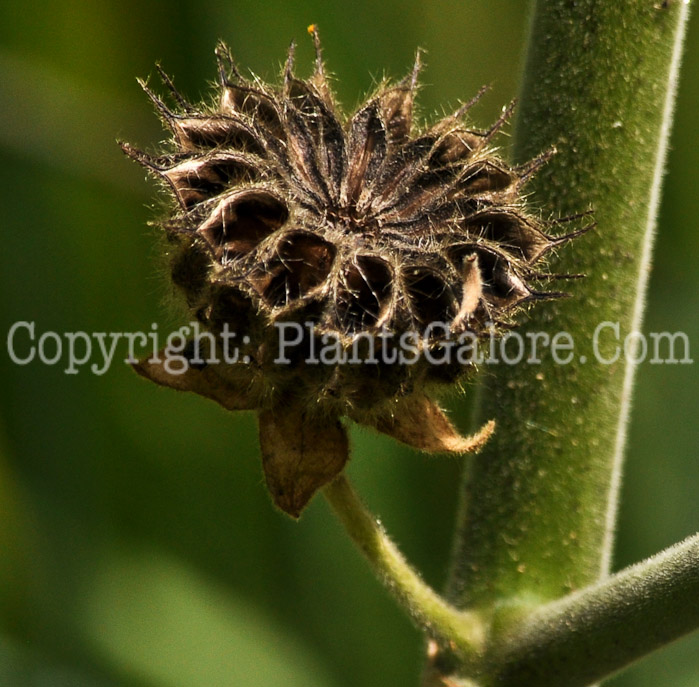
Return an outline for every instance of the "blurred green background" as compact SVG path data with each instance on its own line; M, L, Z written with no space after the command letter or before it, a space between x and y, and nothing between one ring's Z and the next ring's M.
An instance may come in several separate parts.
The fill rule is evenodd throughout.
M147 385L120 362L104 375L64 375L64 365L12 365L5 346L7 331L17 320L36 321L37 336L46 331L147 331L153 321L166 333L183 321L171 306L154 230L146 225L157 213L156 190L137 166L123 158L115 138L150 147L165 137L134 77L151 75L158 60L192 101L204 94L215 75L213 49L219 37L228 41L239 64L268 79L275 79L291 38L298 40L298 70L308 74L313 53L305 26L317 21L340 101L350 109L383 73L400 77L410 68L416 45L428 50L420 102L425 117L456 105L486 83L493 86L473 115L484 126L516 92L527 19L527 2L359 1L353 3L213 1L53 0L37 3L4 0L0 8L0 131L2 223L0 402L0 684L9 686L95 687L344 686L416 685L421 662L421 637L384 594L319 497L296 524L272 508L263 485L253 416L229 415L208 401ZM699 522L698 489L697 365L640 366L622 498L616 563L619 567L649 555L696 531ZM694 16L687 45L645 326L646 331L686 331L698 358L699 158L699 21ZM450 545L459 465L416 454L384 438L356 430L350 473L358 488L429 582L441 586ZM699 637L675 644L610 681L615 687L699 686ZM468 398L451 402L458 423L467 426Z

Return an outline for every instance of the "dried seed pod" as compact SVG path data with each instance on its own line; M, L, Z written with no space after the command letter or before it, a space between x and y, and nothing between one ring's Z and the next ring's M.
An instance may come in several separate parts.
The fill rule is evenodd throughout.
M241 76L224 45L217 47L219 81L216 105L197 109L185 103L168 78L161 74L174 96L174 110L143 85L173 137L169 151L153 157L124 143L123 150L167 184L177 205L163 225L172 247L172 276L198 321L216 334L234 329L250 363L189 370L186 375L172 380L159 363L143 361L136 369L161 385L192 389L229 407L258 409L265 473L276 504L296 517L316 489L340 472L347 458L347 441L339 419L344 416L371 426L423 450L461 452L478 448L493 428L489 425L472 442L459 436L428 393L471 372L470 364L435 365L430 355L448 336L468 332L479 338L491 326L509 325L523 304L544 296L530 285L540 271L532 268L558 240L545 232L542 221L525 208L520 189L546 156L520 168L508 165L489 147L493 136L507 119L509 110L487 131L474 130L465 119L474 100L430 127L421 128L412 119L421 55L409 75L397 83L384 82L350 118L340 114L325 76L317 32L311 27L317 54L315 73L306 81L294 76L292 47L279 87ZM414 333L411 363L396 361L398 342ZM280 343L280 332L299 324L293 352ZM316 350L325 346L320 362Z

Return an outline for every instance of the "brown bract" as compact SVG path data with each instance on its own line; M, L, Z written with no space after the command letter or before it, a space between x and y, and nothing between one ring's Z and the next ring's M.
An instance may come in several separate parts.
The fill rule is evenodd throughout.
M196 392L230 409L258 410L264 471L276 505L296 517L315 491L340 473L348 457L347 440L341 417L375 428L423 451L459 453L476 450L493 430L491 423L469 440L460 436L431 397L439 388L459 382L474 371L474 364L453 360L436 364L430 353L442 350L448 339L470 333L474 339L512 325L515 314L530 303L557 295L535 289L532 284L545 276L536 264L551 248L572 236L554 238L545 232L541 220L525 210L521 188L547 156L518 167L506 164L491 147L492 138L509 116L509 108L489 130L474 129L464 117L477 98L431 126L417 126L412 115L421 59L407 77L396 83L386 81L348 118L340 113L325 75L317 33L312 27L317 54L314 74L305 81L294 76L292 47L279 88L240 75L224 45L218 46L219 84L214 104L194 107L185 101L161 71L174 102L172 109L143 84L172 135L170 149L153 156L122 143L124 151L163 181L176 204L162 224L167 238L173 283L181 290L193 316L221 342L226 332L235 332L244 363L193 366L180 376L168 373L162 363L145 360L136 366L139 373L162 385ZM301 325L293 351L280 343L280 326ZM403 336L414 335L410 362L394 360ZM311 361L314 350L335 341L337 356Z

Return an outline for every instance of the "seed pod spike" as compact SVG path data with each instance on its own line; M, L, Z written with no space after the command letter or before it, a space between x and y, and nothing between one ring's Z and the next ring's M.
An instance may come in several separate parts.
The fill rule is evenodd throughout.
M598 222L592 222L576 230L559 236L553 236L547 235L548 241L542 248L540 252L537 256L537 259L543 256L547 253L556 248L566 244L575 239L580 237L596 228ZM557 222L572 221L565 218ZM586 216L590 213L581 213L580 217ZM576 275L572 275L571 278L575 278ZM578 219L577 215L574 219Z
M468 111L479 102L483 95L491 89L491 85L483 85L476 94L469 100L458 108L453 114L451 118L455 120L461 120Z
M529 182L534 175L545 165L548 163L557 152L557 149L553 146L535 158L518 167L517 170L520 176L517 182L517 188L519 189Z
M419 83L419 76L424 66L422 59L422 56L427 52L422 48L418 48L416 51L412 69L410 71L405 77L393 87L397 89L403 89L412 93L417 90Z
M185 112L192 112L196 109L192 106L184 99L175 86L170 76L164 71L159 63L156 63L155 67L164 85L166 86L177 103Z
M563 224L573 222L583 218L594 216L594 211L595 210L591 209L587 211L552 219L550 223L555 225L559 224ZM588 227L589 228L593 228L594 224Z
M155 164L154 158L143 151L132 146L128 142L118 141L118 144L126 155L143 166L155 172L159 172L159 168Z
M315 71L314 76L324 81L325 77L324 72L324 64L322 58L322 51L317 24L312 24L307 27L308 32L311 36L314 44L315 54Z
M508 105L504 107L500 116L485 133L485 139L489 141L494 135L498 133L505 123L511 118L517 103L516 99L513 99Z
M238 82L244 81L234 61L227 45L221 40L215 50L215 54L217 61L219 82L220 86L224 88L232 85L231 76Z
M332 108L334 106L332 93L328 81L322 56L322 48L320 40L318 28L316 24L310 24L307 29L313 40L315 52L315 67L314 72L310 80L325 103Z
M422 67L421 56L424 52L418 48L412 71L396 85L385 88L379 96L381 114L387 133L389 144L399 144L408 140L412 129L413 121L413 107L418 77Z
M170 123L175 117L175 115L165 104L149 87L146 81L140 78L137 78L138 84L147 95L154 105L163 120L170 125Z
M283 72L285 95L288 95L289 85L294 78L294 69L296 45L295 41L292 41L288 49L287 56L284 66Z

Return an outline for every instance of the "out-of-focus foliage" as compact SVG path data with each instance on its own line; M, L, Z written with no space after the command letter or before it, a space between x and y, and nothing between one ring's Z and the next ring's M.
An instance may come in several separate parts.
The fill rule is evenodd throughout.
M120 343L117 361L106 374L64 374L65 360L54 366L13 364L4 346L0 363L0 683L10 686L146 687L309 685L340 687L417 683L422 639L379 587L319 498L297 524L272 509L263 485L253 417L227 415L212 403L145 384L121 362L127 351ZM148 332L155 322L163 335L184 323L161 270L157 238L146 224L158 212L153 185L118 151L117 136L147 147L165 137L133 77L150 75L159 60L188 97L198 100L216 74L212 48L220 37L229 43L240 65L271 79L278 71L291 38L298 40L298 69L311 71L312 47L305 26L317 21L340 99L350 109L383 73L401 77L410 67L417 45L427 50L420 109L425 117L470 97L484 82L494 86L473 114L484 127L516 93L526 21L526 3L459 3L386 0L331 5L320 2L161 2L52 0L31 6L15 0L0 5L0 151L2 338L16 321L36 322L36 331ZM639 370L619 524L618 566L649 555L695 531L698 520L697 365L644 365ZM697 265L699 242L697 106L699 99L699 23L693 20L688 41L649 298L645 331L685 331L699 356ZM431 583L441 585L448 556L459 465L414 454L383 438L356 431L350 473L366 499ZM696 686L698 642L694 636L651 657L610 683L619 687ZM455 417L467 427L469 399L454 398ZM19 353L26 352L27 337L19 336Z

